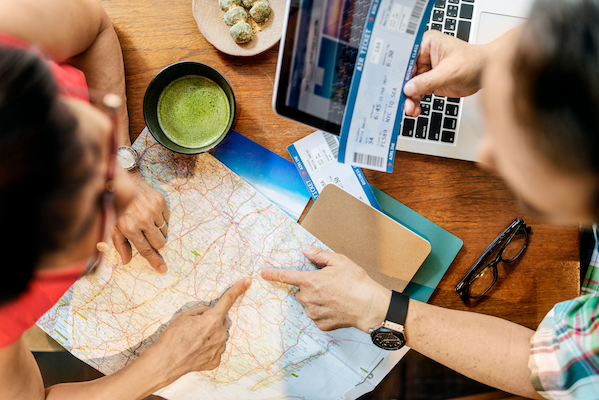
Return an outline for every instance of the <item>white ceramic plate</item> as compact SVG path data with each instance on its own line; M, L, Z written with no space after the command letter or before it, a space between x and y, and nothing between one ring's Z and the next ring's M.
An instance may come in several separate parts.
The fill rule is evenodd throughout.
M254 34L250 42L243 44L237 44L232 38L229 33L230 27L225 24L222 17L222 10L220 9L218 0L193 0L192 8L195 20L201 33L205 38L209 42L220 51L235 56L252 56L268 50L281 39L286 0L269 0L272 10L266 22L261 25L262 30Z

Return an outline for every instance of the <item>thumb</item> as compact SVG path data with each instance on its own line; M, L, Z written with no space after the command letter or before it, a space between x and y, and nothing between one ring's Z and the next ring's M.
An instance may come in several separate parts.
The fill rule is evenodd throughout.
M225 292L217 303L213 308L214 311L220 313L224 316L230 309L240 296L244 294L251 284L251 279L247 278L241 280L236 283L229 289Z
M328 251L323 250L319 248L307 245L303 245L302 250L303 254L311 261L322 266L327 266L331 265L336 254Z
M406 96L411 98L416 97L421 97L428 94L432 94L437 89L447 86L452 76L446 71L441 64L435 68L414 77L404 85L404 93Z

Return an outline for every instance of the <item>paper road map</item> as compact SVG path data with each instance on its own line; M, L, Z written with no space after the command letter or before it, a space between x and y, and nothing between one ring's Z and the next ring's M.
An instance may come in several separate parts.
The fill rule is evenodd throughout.
M212 371L189 374L156 393L168 399L340 399L350 389L364 393L373 389L372 370L383 375L392 367L381 361L388 353L373 346L368 335L355 329L345 329L327 333L320 331L306 315L302 307L295 299L292 287L269 283L259 277L260 270L271 266L307 270L316 268L298 250L304 242L325 248L321 243L211 155L187 156L167 151L145 130L134 145L140 156L140 169L147 182L166 197L171 212L167 245L160 251L169 269L164 275L154 272L146 261L137 254L129 265L119 265L120 259L113 247L108 255L106 266L93 278L80 278L53 308L38 321L39 326L77 357L105 374L113 373L131 362L156 341L160 334L178 313L200 305L213 305L227 288L243 277L253 276L253 283L241 302L236 303L229 313L229 339L219 367Z

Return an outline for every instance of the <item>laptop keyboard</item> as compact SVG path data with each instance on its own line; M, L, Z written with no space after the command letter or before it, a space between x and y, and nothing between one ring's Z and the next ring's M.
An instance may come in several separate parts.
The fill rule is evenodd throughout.
M427 95L420 101L421 111L420 117L414 118L404 115L401 131L401 137L422 140L426 140L455 145L459 111L463 101L459 98L450 98L433 95ZM432 13L427 29L434 29L449 35L457 37L467 42L469 38L473 14L474 0L437 0Z

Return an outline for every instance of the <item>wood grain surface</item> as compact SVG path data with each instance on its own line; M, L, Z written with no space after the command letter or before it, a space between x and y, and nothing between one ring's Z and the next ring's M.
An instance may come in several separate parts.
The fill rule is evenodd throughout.
M555 303L576 297L579 293L578 227L553 227L525 214L518 207L514 197L500 179L478 168L474 163L415 154L399 152L395 162L395 172L389 174L364 170L369 182L414 210L461 238L465 244L430 300L434 305L498 316L534 329ZM271 104L278 46L254 57L234 57L218 51L201 36L192 13L192 0L101 0L113 22L122 45L125 63L131 138L135 139L145 126L142 110L142 101L146 87L154 75L171 63L184 60L195 60L211 65L222 73L231 83L237 99L238 115L233 128L289 160L286 146L315 130L274 115ZM533 229L528 250L522 258L513 264L499 264L499 282L482 301L465 305L453 288L490 242L514 219L521 216Z

